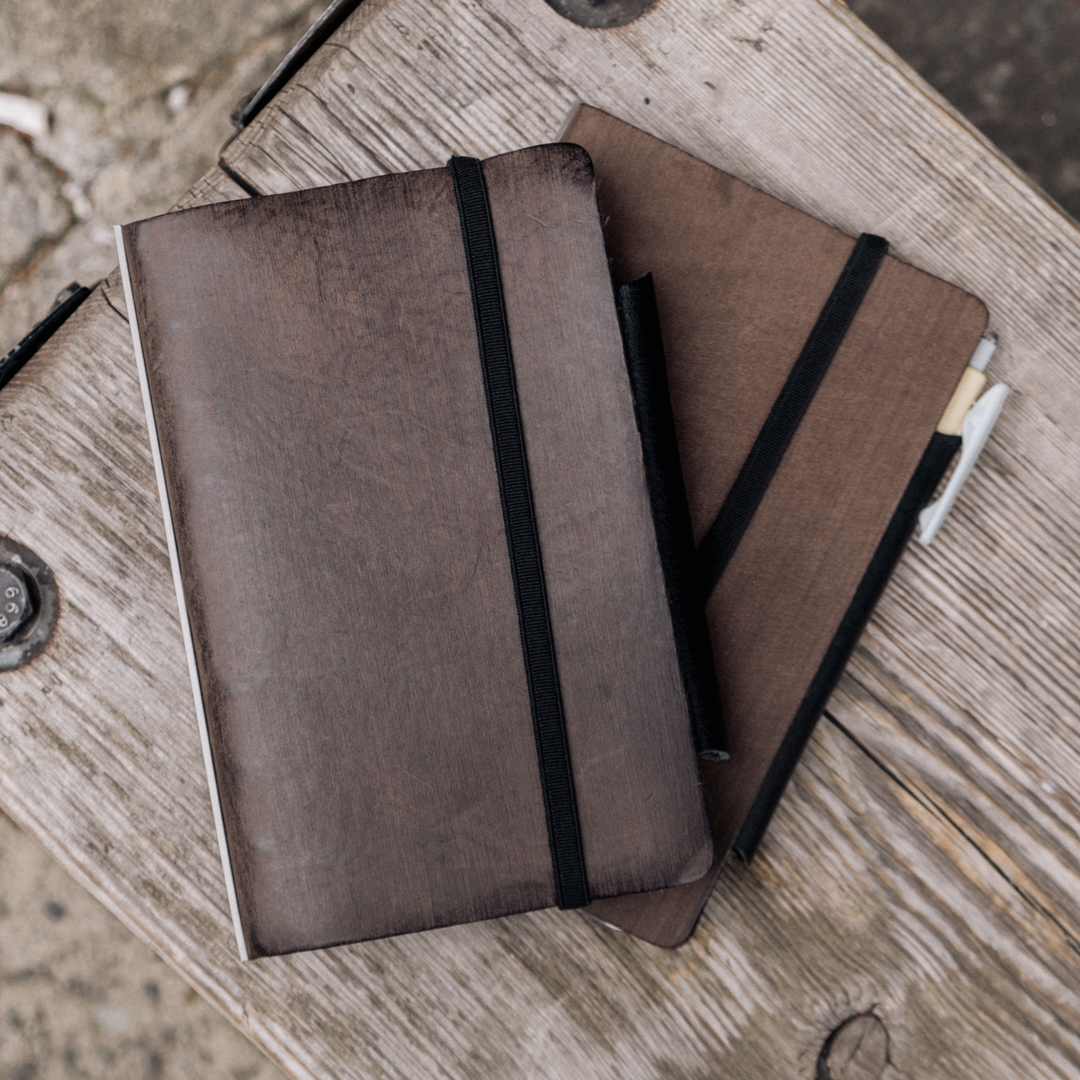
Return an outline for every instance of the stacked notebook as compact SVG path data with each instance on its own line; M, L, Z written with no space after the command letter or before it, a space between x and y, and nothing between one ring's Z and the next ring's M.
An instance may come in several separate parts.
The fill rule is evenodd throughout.
M554 906L580 907L657 944L676 945L689 935L729 850L751 858L798 756L895 561L960 443L959 430L936 430L986 326L980 301L889 256L880 237L853 239L614 118L581 106L558 143L437 169L181 211L116 230L225 873L242 957L270 956Z
M853 238L598 110L582 106L571 117L562 136L591 154L614 280L626 281L649 269L654 277L680 450L731 753L729 761L702 764L717 860L707 877L681 889L596 903L594 913L660 945L677 945L690 934L729 850L751 859L793 769L900 554L960 444L960 429L937 430L986 327L987 313L979 299L886 254L887 242L876 236Z

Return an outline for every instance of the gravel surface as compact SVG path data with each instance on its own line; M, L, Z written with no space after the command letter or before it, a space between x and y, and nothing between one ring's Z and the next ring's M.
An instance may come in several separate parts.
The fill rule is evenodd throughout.
M283 1076L261 1053L70 877L33 841L0 813L0 1076L5 1080L86 1080L284 1080Z

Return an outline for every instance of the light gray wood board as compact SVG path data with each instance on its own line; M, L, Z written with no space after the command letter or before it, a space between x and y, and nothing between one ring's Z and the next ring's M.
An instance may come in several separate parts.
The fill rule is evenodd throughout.
M901 257L970 289L986 301L1002 342L989 373L1015 388L990 447L938 540L929 551L912 544L862 646L888 678L898 699L916 698L922 709L877 734L878 752L949 805L978 807L971 811L1061 920L1080 925L1080 805L1069 788L1080 767L1080 732L1074 643L1080 638L1077 538L1080 533L1080 388L1075 358L1080 349L1080 236L1072 223L840 4L811 0L779 5L762 0L718 4L665 0L635 24L605 32L579 30L531 0L500 3L366 0L341 33L225 154L230 166L260 190L278 190L439 163L452 151L484 155L553 136L576 98L606 109L854 234L864 229L884 234ZM942 753L950 767L931 767Z
M848 680L828 707L842 720L851 695L867 706L852 727L859 740L949 815L1032 901L1050 913L1080 943L1080 810L1074 779L1080 769L1080 741L1077 731L1080 706L1075 659L1078 630L1077 475L1074 449L1027 395L1015 397L941 541L928 551L913 543L892 581L848 669Z
M50 562L60 581L64 610L53 646L31 667L4 675L0 713L0 788L6 805L78 878L296 1077L503 1077L810 1076L827 1032L851 1013L874 1009L891 1031L893 1062L902 1075L1067 1077L1080 1069L1080 989L1064 935L1056 922L1026 902L974 845L932 806L894 781L834 725L824 726L778 818L764 856L750 871L736 870L714 899L691 946L672 952L652 948L576 913L546 913L246 965L235 957L128 332L112 278L5 392L0 521Z
M177 210L210 203L229 201L248 197L248 193L242 188L220 168L215 166L200 178L174 205L172 209Z

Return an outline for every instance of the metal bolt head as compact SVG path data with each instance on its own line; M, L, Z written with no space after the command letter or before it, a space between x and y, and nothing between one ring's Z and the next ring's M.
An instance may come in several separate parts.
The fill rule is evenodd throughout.
M25 582L17 572L9 568L0 566L0 642L9 639L32 613L32 606Z

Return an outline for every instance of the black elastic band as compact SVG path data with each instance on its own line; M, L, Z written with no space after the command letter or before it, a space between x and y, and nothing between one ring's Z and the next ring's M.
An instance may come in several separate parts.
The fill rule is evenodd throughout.
M703 602L695 575L693 530L679 457L663 344L652 276L648 274L617 289L617 307L653 518L673 628L675 644L689 709L697 753L708 760L722 760L728 757L712 648Z
M961 444L961 437L934 433L895 511L817 672L788 730L733 844L733 849L745 863L754 856L786 786L824 708L839 679L870 616L917 523L920 512L929 501Z
M699 577L706 598L710 595L735 551L787 449L793 436L858 309L887 251L887 241L877 236L862 233L818 318L713 524L699 546L697 558Z
M589 903L585 864L546 588L491 213L481 165L478 159L455 157L447 164L452 174L461 223L507 541L517 603L521 641L528 684L558 904L560 908L582 907Z

